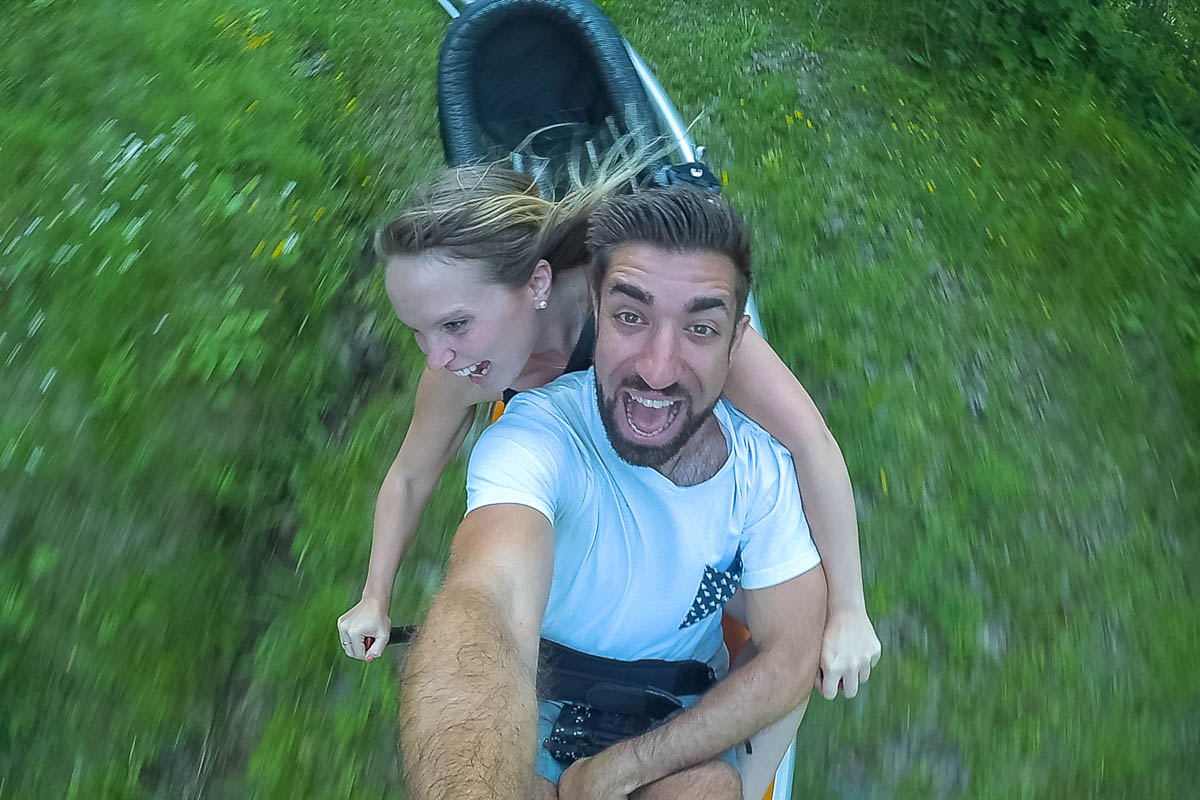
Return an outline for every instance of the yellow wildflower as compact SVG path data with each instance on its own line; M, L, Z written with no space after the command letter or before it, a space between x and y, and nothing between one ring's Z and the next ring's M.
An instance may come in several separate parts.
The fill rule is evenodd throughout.
M726 170L722 170L722 185L728 186L728 174Z
M934 185L932 181L928 181L927 180L926 185L927 188L930 193L934 193L935 190Z
M259 101L255 99L246 109L246 113L252 113L255 109L259 103Z
M282 253L286 245L286 240L281 240L274 250L271 256L271 259L275 259L279 257Z
M267 33L259 36L253 35L248 35L248 40L243 49L248 50L257 49L267 44L271 40L272 32Z
M885 495L889 494L888 485L886 472L884 469L880 469L880 476L882 489Z
M807 126L810 128L814 127L812 122L811 119L806 119Z
M324 214L327 209L323 206L318 209L313 218L314 222L318 221Z
M266 244L265 240L260 242L253 252L252 254L252 258L256 258L260 255Z

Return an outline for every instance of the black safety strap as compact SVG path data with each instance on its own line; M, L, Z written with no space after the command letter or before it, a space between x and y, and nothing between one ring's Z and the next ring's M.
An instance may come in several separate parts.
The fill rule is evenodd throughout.
M595 342L595 318L589 314L588 318L580 332L577 342L569 358L563 374L567 374L588 369L592 365ZM508 403L518 392L510 388L503 391L503 402Z
M556 642L543 638L539 645L538 695L544 698L594 704L604 707L605 703L595 703L598 694L624 692L627 688L650 689L652 696L678 697L703 693L717 683L715 672L708 664L696 660L674 661L651 659L628 661L607 658L578 651ZM390 644L409 643L417 633L417 626L400 626L391 628Z
M616 691L615 687L631 687L646 688L677 697L704 693L716 683L715 673L708 664L696 660L672 661L653 659L630 661L611 659L581 652L544 638L539 645L540 667L538 696L551 699L590 703L602 707L606 704L594 702L595 686L605 687L600 691Z
M596 333L595 318L590 312L581 330L574 349L564 370L564 374L583 371L590 367L593 361Z

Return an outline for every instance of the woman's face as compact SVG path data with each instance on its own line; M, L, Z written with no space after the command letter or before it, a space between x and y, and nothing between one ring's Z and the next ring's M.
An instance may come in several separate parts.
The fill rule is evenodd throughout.
M399 319L413 330L419 347L425 355L429 369L445 369L498 394L513 384L524 368L533 350L539 333L536 303L548 294L550 276L538 269L527 285L513 289L484 280L483 265L477 262L448 259L431 251L415 256L394 257L387 262L386 288Z

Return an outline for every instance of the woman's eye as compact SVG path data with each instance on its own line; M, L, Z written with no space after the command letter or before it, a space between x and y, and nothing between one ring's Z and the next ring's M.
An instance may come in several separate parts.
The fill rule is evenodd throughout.
M455 333L460 332L465 329L467 322L466 320L455 320L443 324L443 330L449 333Z
M635 313L625 311L627 312L621 312L616 315L617 320L623 323L632 325L640 322L640 319Z

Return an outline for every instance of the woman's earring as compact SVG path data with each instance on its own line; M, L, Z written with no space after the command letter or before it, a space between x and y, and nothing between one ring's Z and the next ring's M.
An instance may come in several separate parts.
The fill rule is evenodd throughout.
M538 310L545 310L548 306L548 301L544 299L535 304Z

